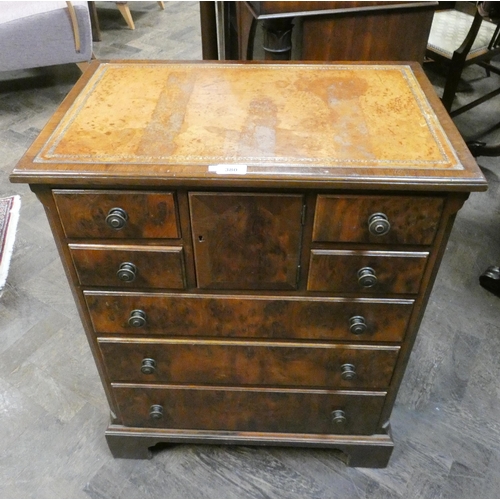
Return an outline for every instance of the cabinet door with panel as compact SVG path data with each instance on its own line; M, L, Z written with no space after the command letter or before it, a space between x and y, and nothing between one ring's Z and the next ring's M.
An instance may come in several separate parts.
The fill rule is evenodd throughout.
M198 287L203 289L258 290L292 290L297 288L302 233L303 205L303 196L291 194L227 193L191 192L189 196L196 272Z

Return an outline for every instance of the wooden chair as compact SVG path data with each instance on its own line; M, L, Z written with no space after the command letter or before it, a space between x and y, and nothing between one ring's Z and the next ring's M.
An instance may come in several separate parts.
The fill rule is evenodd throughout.
M499 34L499 26L482 16L480 12L470 2L456 2L459 7L465 8L465 12L457 9L441 10L435 12L427 47L426 57L436 62L446 65L448 69L442 100L443 104L452 117L462 113L482 103L500 93L500 87L466 105L452 111L452 106L461 76L464 68L472 64L479 64L485 68L488 75L492 72L500 74L500 70L488 63L492 57L500 53Z
M102 39L100 26L97 9L95 1L88 1L92 30L92 37L94 42L101 41ZM130 29L135 30L135 24L129 6L129 2L123 1L117 1L115 3L121 14ZM158 4L163 11L165 8L163 1L157 1Z
M127 24L130 29L135 30L135 24L132 17L129 6L129 2L125 1L117 1L116 4L119 10ZM159 6L163 10L165 9L163 1L158 1Z

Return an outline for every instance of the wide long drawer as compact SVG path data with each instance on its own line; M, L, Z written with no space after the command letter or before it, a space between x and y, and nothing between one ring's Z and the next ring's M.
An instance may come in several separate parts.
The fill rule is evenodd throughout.
M130 238L134 239L151 238L180 238L178 227L176 209L173 193L157 192L95 190L54 190L53 194L65 233L68 238Z
M100 286L113 287L181 289L185 287L185 280L183 254L182 247L115 245L70 244L69 248L78 276L80 284L90 286Z
M377 426L385 397L385 392L367 392L311 390L289 390L242 388L187 387L173 386L136 386L125 384L113 384L113 391L118 404L120 415L125 426L182 429L326 434L348 434L369 435L377 432Z
M291 343L200 340L147 340L100 338L99 345L104 358L110 380L114 382L159 383L209 385L294 387L383 389L389 386L400 347L356 345Z
M85 297L95 331L100 334L119 334L164 335L170 337L222 337L276 339L304 339L389 342L399 342L403 339L413 307L414 300L320 298L256 296L231 296L223 295L201 296L185 294L140 294L129 292L97 292L85 291Z
M387 293L402 294L414 294L418 293L429 252L394 252L372 251L311 250L310 266L307 287L308 291L327 291L337 293L348 293L381 294Z

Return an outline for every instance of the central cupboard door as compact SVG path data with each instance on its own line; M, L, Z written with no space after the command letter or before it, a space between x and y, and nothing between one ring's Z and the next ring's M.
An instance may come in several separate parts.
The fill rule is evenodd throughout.
M189 195L197 280L198 287L204 289L246 289L291 290L297 288L302 233L303 195L295 195L238 193L217 193L193 192Z

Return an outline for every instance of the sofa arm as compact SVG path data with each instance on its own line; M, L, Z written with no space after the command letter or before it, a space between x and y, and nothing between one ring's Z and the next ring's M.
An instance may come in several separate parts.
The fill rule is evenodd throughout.
M7 71L69 63L89 62L92 56L92 42L90 18L87 2L80 1L71 3L76 24L72 23L70 10L66 2L2 2L0 17L0 71Z

